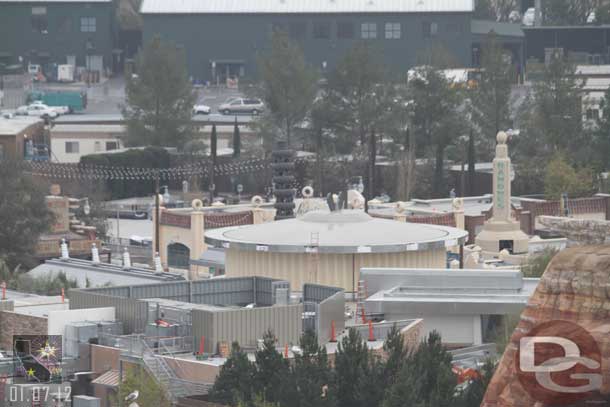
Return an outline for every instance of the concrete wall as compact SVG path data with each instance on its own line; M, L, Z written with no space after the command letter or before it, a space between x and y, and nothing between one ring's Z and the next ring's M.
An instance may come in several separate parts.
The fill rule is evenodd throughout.
M366 267L428 268L446 268L446 250L442 248L437 250L389 253L349 254L319 254L319 267L315 267L314 258L311 254L280 253L245 251L234 249L228 249L226 253L226 277L239 277L255 275L288 280L293 288L297 289L307 283L321 284L341 288L348 292L356 292L359 278L359 268Z
M48 331L48 326L46 318L27 315L6 311L0 311L0 349L12 351L14 335L46 335Z
M348 49L361 40L361 23L377 23L377 39L367 40L378 51L382 62L395 73L406 74L407 70L422 61L421 55L428 49L438 44L442 45L461 66L471 66L471 42L470 13L415 13L403 14L377 13L363 14L283 14L197 15L193 14L169 15L144 15L143 39L145 43L157 35L184 47L187 58L189 73L196 79L213 81L211 60L244 60L245 76L251 78L256 76L256 57L269 46L273 26L284 25L289 29L290 25L306 23L306 32L303 38L298 40L308 63L321 70L323 61L328 63L328 70L332 68ZM329 22L331 26L330 39L313 39L313 23ZM352 22L354 27L354 39L337 38L338 22ZM385 39L385 23L401 23L401 39ZM438 26L438 34L433 38L424 38L423 22L435 22Z

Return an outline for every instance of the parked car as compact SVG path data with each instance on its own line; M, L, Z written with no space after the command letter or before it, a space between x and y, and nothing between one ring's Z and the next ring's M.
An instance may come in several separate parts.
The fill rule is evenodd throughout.
M239 114L248 113L254 115L261 113L264 109L264 103L259 99L235 98L224 103L220 105L218 109L220 113L227 115L230 114Z
M207 115L211 113L211 107L206 105L200 104L193 106L193 115L198 115L202 114L203 115Z
M27 106L21 106L16 110L16 114L21 115L35 116L43 118L55 118L59 116L57 112L48 106L44 104L38 103L34 103L36 104L31 104Z
M71 110L69 106L49 106L47 105L50 109L55 111L59 114L57 115L69 114ZM36 104L39 105L46 105L41 101L35 101L31 103L33 104L32 105Z

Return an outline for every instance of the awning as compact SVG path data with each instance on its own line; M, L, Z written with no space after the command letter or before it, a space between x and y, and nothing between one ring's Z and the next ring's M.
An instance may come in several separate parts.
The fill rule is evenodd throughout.
M118 387L119 383L119 371L115 370L110 370L103 374L94 380L93 379L92 384L96 384L108 387L112 387L114 388Z

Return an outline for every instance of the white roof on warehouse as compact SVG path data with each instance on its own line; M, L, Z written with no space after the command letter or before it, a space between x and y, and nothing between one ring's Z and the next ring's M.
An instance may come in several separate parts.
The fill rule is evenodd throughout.
M141 7L141 13L148 14L254 14L258 13L265 14L300 13L388 13L453 12L472 12L474 8L474 0L143 0Z

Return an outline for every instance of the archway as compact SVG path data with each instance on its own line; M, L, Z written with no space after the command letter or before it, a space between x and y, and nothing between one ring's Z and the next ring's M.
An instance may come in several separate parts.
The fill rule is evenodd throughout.
M190 249L183 244L179 243L173 243L167 246L167 261L168 267L173 268L189 269L190 265Z

